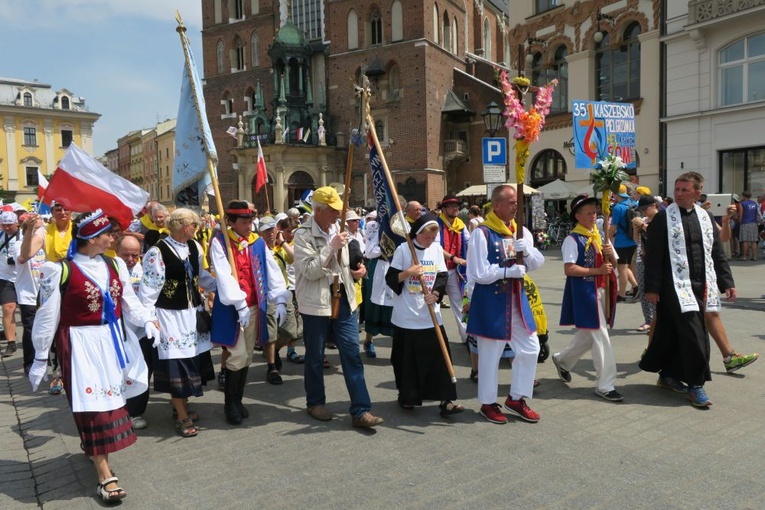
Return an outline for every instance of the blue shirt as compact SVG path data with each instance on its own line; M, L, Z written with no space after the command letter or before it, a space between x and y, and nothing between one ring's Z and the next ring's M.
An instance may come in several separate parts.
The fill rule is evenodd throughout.
M636 246L636 242L627 234L627 212L629 208L630 200L625 200L613 206L611 213L611 225L616 226L616 234L614 238L614 247L619 248L626 248Z

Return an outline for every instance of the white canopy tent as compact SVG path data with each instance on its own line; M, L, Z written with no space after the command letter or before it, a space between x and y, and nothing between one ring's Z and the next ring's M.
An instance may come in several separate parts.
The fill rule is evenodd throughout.
M557 179L540 187L539 186L538 191L543 194L543 195L546 200L566 200L575 197L576 195L566 182L559 179Z
M478 185L473 185L455 194L458 197L485 196L487 195L487 184L482 184ZM537 189L533 188L528 185L524 185L524 195L527 195L539 193ZM516 187L516 183L505 183L515 187Z

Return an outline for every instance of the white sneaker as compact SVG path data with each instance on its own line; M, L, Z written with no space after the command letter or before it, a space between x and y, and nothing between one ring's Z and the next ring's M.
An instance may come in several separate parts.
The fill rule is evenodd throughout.
M146 420L140 416L136 416L138 417L133 417L131 418L132 422L132 425L134 429L142 429L146 428L148 424Z

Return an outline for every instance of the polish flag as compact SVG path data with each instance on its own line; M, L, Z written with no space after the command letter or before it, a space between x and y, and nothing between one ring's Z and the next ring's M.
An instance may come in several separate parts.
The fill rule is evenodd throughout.
M149 194L134 184L112 172L72 142L51 178L42 198L43 202L56 201L72 211L81 212L91 211L100 208L109 216L117 220L123 229L127 228L135 215L141 210L148 200Z
M43 196L49 184L48 180L45 177L42 173L38 167L37 174L38 172L38 191L37 195L39 201L42 201ZM47 201L48 205L51 204Z
M255 187L255 194L257 194L264 185L268 182L268 178L265 161L261 145L258 138L258 152L257 169Z

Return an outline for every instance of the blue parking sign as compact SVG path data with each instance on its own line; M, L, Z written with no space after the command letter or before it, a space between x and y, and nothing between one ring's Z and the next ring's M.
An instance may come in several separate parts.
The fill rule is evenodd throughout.
M507 165L507 139L500 137L484 137L482 140L482 151L483 165Z

